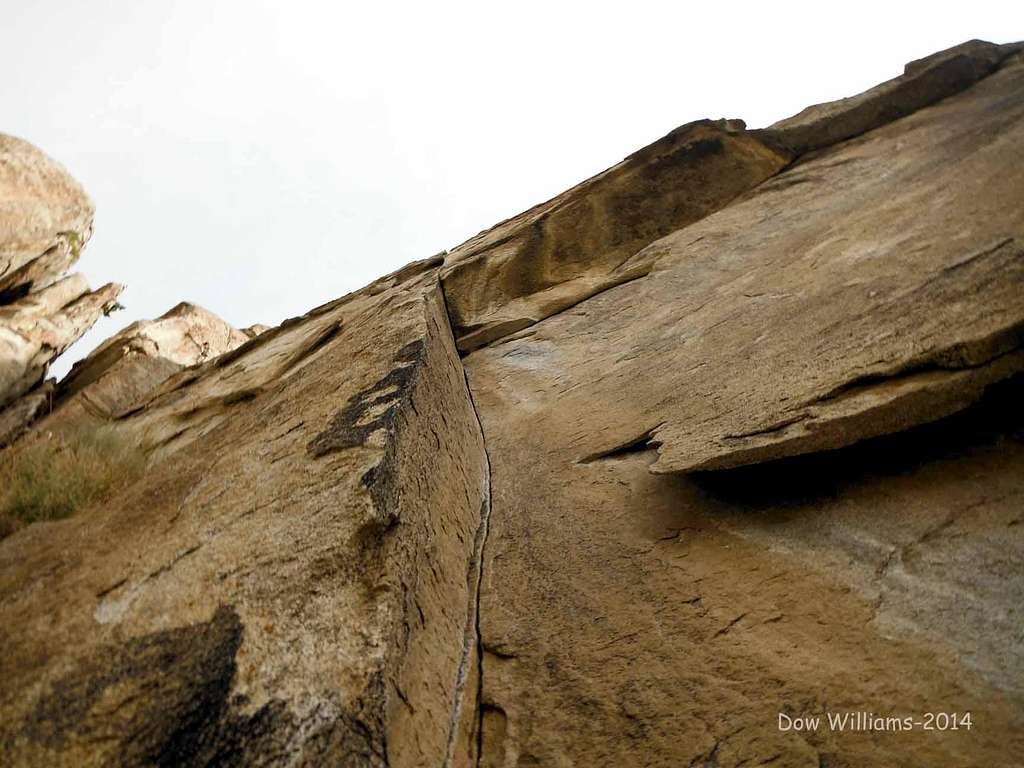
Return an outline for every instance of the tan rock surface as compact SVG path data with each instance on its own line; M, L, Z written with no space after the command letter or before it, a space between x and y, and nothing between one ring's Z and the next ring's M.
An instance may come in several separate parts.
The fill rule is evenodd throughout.
M208 310L183 301L157 319L134 322L101 344L85 358L76 363L57 389L53 405L56 411L39 426L43 429L64 428L86 418L111 419L132 410L170 376L185 367L197 365L233 350L254 337L245 331L239 331Z
M523 328L606 289L643 276L646 264L625 265L631 255L643 246L718 209L784 167L792 156L769 148L745 132L740 121L699 121L679 128L611 168L551 200L467 241L446 255L443 282L459 350L468 351Z
M977 399L985 385L1023 369L1024 312L1024 178L1017 170L1024 158L1024 64L1002 70L965 93L794 166L743 200L638 252L627 264L648 263L648 276L595 297L471 358L500 361L540 390L560 381L560 407L570 414L575 458L584 461L648 440L659 446L655 472L724 468L844 445L943 417Z
M32 526L0 543L3 626L19 628L3 637L0 743L7 764L31 765L264 763L304 765L441 765L452 743L468 738L452 730L461 717L460 698L476 693L465 686L475 638L474 557L488 477L481 439L432 271L376 293L362 292L263 335L200 369L189 369L136 420L168 449L166 435L153 425L166 416L177 424L173 440L190 448L160 459L130 493L65 522Z
M127 409L175 371L231 350L260 333L265 325L240 332L205 310L183 302L157 320L136 322L110 339L74 367L54 394L38 389L51 362L81 337L101 315L114 310L122 287L110 284L93 293L82 275L63 276L79 256L92 231L93 205L83 189L64 169L28 143L0 133L0 447L7 444L24 432L36 418L63 404L62 421L69 424L84 416L107 418Z
M171 375L142 398L113 388L97 413L148 448L150 465L139 484L65 521L27 526L0 543L0 761L10 765L695 766L1013 766L1023 763L1024 417L1021 408L1024 289L1024 66L1014 47L972 43L910 65L902 79L787 121L791 142L724 122L687 125L608 171L444 254L410 266L273 329L231 332L211 321L208 335L239 347ZM65 384L79 403L132 360L152 364L157 346L195 356L205 348L174 320L156 329L138 326L99 349ZM778 716L851 712L922 719L929 712L971 712L972 728L953 731L779 731Z
M114 308L123 286L111 283L92 293L80 275L71 275L35 293L31 293L12 303L0 307L0 407L5 406L30 390L43 380L50 363L83 335L99 318Z
M811 107L766 129L747 132L740 120L700 121L685 125L605 171L550 200L473 237L447 254L442 278L460 351L467 352L517 331L611 287L644 276L646 263L628 259L645 244L711 214L780 170L795 157L862 134L961 91L989 74L1004 60L1021 50L1019 44L1000 46L981 41L971 41L906 65L905 74L856 96Z
M0 439L21 433L39 411L40 399L32 390L44 380L49 364L77 340L103 315L113 310L122 287L111 283L93 293L81 275L63 276L76 261L91 234L94 208L84 190L63 168L28 142L0 133L0 419L6 426Z
M484 766L549 765L746 765L764 762L788 766L942 766L1014 765L1024 753L1021 692L1005 688L1021 680L1021 481L1024 457L1019 429L973 446L947 438L951 455L936 460L925 437L914 445L869 446L892 461L838 454L822 464L765 465L762 473L694 479L649 473L650 453L628 453L609 460L576 466L552 436L565 428L556 404L539 409L515 429L499 425L508 405L488 401L485 381L473 375L474 392L482 414L492 467L493 509L485 559L482 598ZM969 732L832 733L825 727L810 733L779 733L777 713L820 715L849 711L920 717L928 711L971 711L975 727Z
M0 133L0 291L5 291L26 283L47 282L62 274L77 260L80 250L91 234L94 207L84 190L62 167L26 141ZM30 263L41 258L48 264L43 270L26 269Z
M261 334L270 329L270 326L262 324L255 324L242 329L240 331L249 338L253 338Z
M109 367L108 360L121 357L129 351L166 359L180 366L196 365L232 350L249 340L252 336L235 328L208 310L187 302L181 302L156 319L136 321L117 333L76 364L62 382L62 387L69 392L78 391L93 381Z
M0 411L0 449L11 444L25 433L34 421L48 412L52 405L55 383L52 379L45 382L30 393L19 398L10 405Z
M764 470L680 477L675 472L739 465L838 447L941 418L979 398L988 386L1021 370L1024 270L1021 153L1024 142L1024 66L1008 66L962 94L799 163L720 212L655 242L625 264L649 262L648 276L606 291L464 359L491 461L493 505L481 600L484 765L785 765L789 766L1010 765L1024 759L1020 598L1024 545L1020 535L1022 453L1018 417L975 445L946 422L904 451L887 443L821 455L818 463L766 464ZM968 733L780 733L776 715L855 710L913 713L970 710L982 725ZM928 454L936 433L949 444L950 456ZM999 413L1020 405L1019 377ZM817 490L816 482L831 475L835 486Z
M978 40L973 40L907 64L902 75L855 96L828 103L810 106L796 115L778 122L756 134L798 155L835 144L891 122L959 92L991 73L1005 59L1021 50L1020 43L1001 46Z

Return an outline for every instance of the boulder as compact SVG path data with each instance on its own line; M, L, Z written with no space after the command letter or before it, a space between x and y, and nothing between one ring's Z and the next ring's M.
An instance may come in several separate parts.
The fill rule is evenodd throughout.
M26 141L0 133L0 292L37 290L59 277L78 259L82 248L91 235L94 210L93 203L79 184L58 164Z
M62 167L24 140L0 134L0 417L10 428L4 431L5 436L22 432L27 425L22 418L34 418L42 401L33 391L43 382L50 363L78 339L102 316L118 308L117 299L123 287L112 283L92 292L81 275L64 276L77 259L91 234L94 208L84 190Z

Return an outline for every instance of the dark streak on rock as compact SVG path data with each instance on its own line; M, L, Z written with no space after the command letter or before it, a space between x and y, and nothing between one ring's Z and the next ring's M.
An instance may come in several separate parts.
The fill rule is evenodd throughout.
M229 692L235 672L235 655L241 643L243 627L233 608L221 606L210 621L146 635L106 649L81 661L75 670L56 682L38 703L22 730L30 740L58 750L72 741L117 739L120 744L119 765L169 765L196 764L199 755L216 734L227 713Z
M376 551L386 535L397 523L398 508L397 485L395 478L395 433L399 429L398 418L404 404L409 401L414 383L425 353L425 345L423 339L417 339L403 346L393 357L397 365L375 384L355 396L336 414L328 428L319 433L308 445L308 451L316 459L333 452L364 445L370 436L381 429L387 433L383 455L378 463L366 471L361 478L361 483L370 493L376 514L362 524L354 536L356 548L367 553ZM384 405L388 407L372 418L366 418L369 411Z
M70 757L78 745L116 743L109 764L120 766L241 766L268 761L300 765L386 766L386 746L379 692L370 690L346 707L337 702L324 702L300 720L281 700L273 699L253 712L245 696L231 695L244 628L234 608L222 605L209 621L150 634L101 649L87 657L48 690L19 730L31 743Z
M418 370L423 353L424 342L418 339L405 346L393 358L399 364L369 388L356 395L335 416L328 428L319 433L307 446L312 457L318 458L333 452L363 445L372 434L381 429L392 430L395 417L408 392ZM388 403L392 403L383 412L369 420L363 418L374 408ZM363 479L364 485L374 484L380 472L372 470Z

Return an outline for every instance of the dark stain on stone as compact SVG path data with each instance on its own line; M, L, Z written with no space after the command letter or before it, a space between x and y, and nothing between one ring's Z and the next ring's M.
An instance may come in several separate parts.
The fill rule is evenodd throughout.
M112 745L107 764L119 766L237 766L288 762L298 765L384 766L386 751L381 697L372 689L349 705L326 701L300 721L283 701L275 698L253 712L245 696L231 695L244 628L234 608L221 605L210 621L154 633L101 649L80 662L74 670L53 684L18 730L30 742L67 758L94 754L96 744Z
M395 418L415 376L423 353L424 344L422 340L416 340L403 347L393 358L397 365L373 385L355 396L337 413L328 427L317 435L308 445L309 453L315 457L321 457L332 452L364 445L371 434L382 429L393 431ZM375 477L364 477L364 485L374 481ZM379 413L370 417L371 412L380 409Z
M0 305L5 305L10 304L23 298L28 295L32 286L32 282L24 282L2 290L0 290Z
M702 160L714 155L724 153L724 146L722 140L718 138L710 138L697 140L685 146L685 159L690 162L694 162Z
M207 742L212 740L227 711L229 693L236 668L235 657L243 635L242 623L233 608L222 606L208 622L167 630L132 639L121 645L109 647L83 660L75 670L56 682L37 704L23 730L30 740L61 751L75 742L117 741L120 764L169 766L194 763Z
M399 428L398 417L403 405L410 400L414 381L425 353L425 340L417 339L402 347L393 357L396 366L372 386L355 396L334 417L330 425L308 444L308 450L313 457L320 457L336 451L363 445L373 433L383 429L387 433L382 458L362 475L360 482L369 492L373 501L374 514L361 525L354 535L354 545L359 551L376 552L387 534L398 522L398 500L394 433Z

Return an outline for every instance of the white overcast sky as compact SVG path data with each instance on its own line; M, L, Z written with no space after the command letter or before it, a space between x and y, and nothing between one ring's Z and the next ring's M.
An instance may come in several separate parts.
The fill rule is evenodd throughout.
M815 103L850 95L900 73L905 62L974 37L1001 43L1024 38L1024 10L1019 2L698 3L598 2L415 3L225 0L0 0L0 130L26 138L63 163L85 186L97 204L96 230L78 268L94 283L123 282L125 311L104 320L54 367L58 374L129 320L157 316L182 299L204 305L237 326L277 322L352 290L409 261L439 252L599 171L680 124L700 118L739 117L758 128Z

